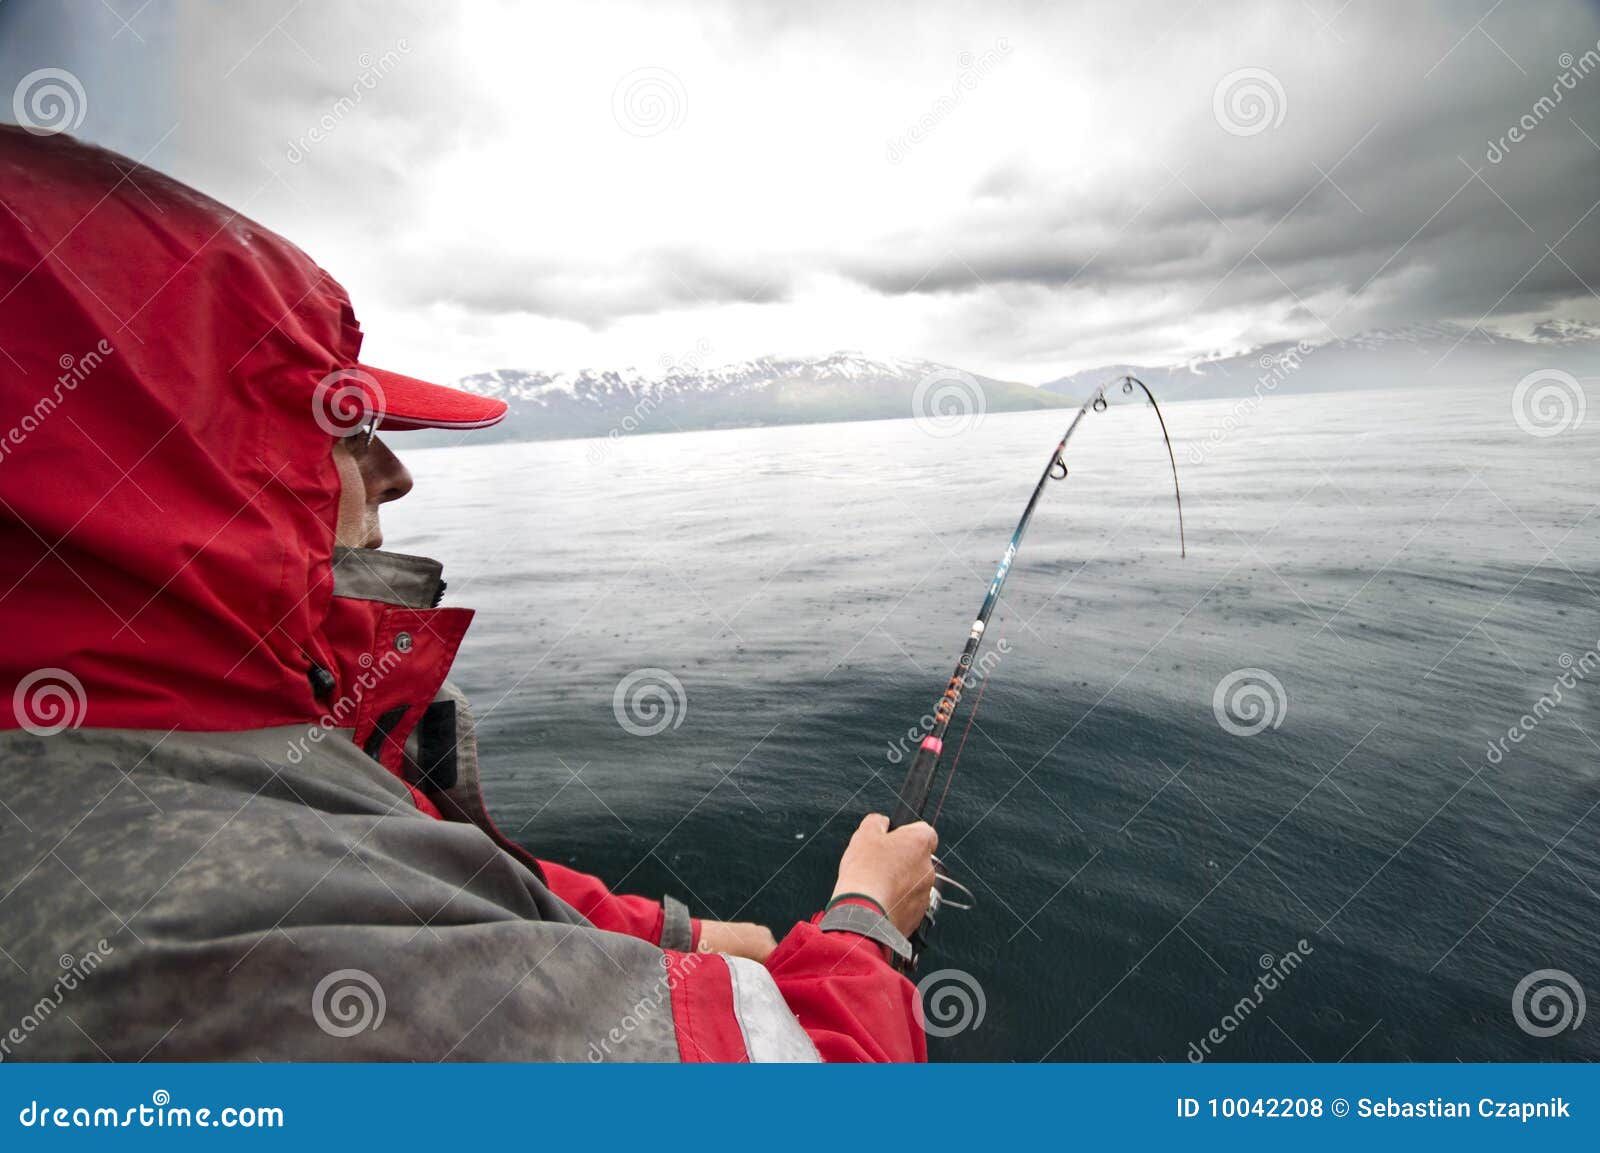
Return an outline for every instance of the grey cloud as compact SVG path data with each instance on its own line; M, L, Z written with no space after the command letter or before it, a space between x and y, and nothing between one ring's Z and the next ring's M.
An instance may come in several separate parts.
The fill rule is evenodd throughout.
M620 317L677 309L740 303L764 304L788 299L794 283L788 271L704 253L662 249L639 254L622 263L586 263L519 260L479 249L438 252L405 264L390 287L395 298L419 304L447 303L486 313L522 312L574 321L598 328Z
M1261 332L1433 320L1589 308L1600 285L1600 210L1585 218L1600 190L1600 69L1580 78L1496 164L1484 154L1552 91L1564 51L1580 58L1600 40L1600 9L1576 2L1482 12L1449 4L1268 6L1193 12L1187 5L1077 8L1023 3L987 8L823 4L800 19L782 5L715 6L685 34L731 57L785 43L797 53L858 52L897 78L916 60L949 69L957 41L977 49L1003 35L1015 51L949 119L992 128L984 156L933 175L970 193L920 230L848 231L827 244L793 245L777 227L750 252L713 238L664 235L637 246L540 258L536 239L511 251L447 234L410 238L415 184L445 167L451 180L495 181L495 171L448 171L454 146L500 140L512 115L563 116L560 106L523 110L482 100L452 15L423 4L322 6L284 16L278 3L231 5L226 18L182 19L154 8L136 21L137 43L98 2L52 17L53 7L14 1L0 9L0 82L46 62L82 69L94 97L85 135L138 155L174 121L182 125L150 162L239 205L313 250L392 245L396 268L375 287L397 307L445 302L484 316L533 313L602 328L619 319L679 309L792 300L802 286L841 277L893 301L926 306L928 349L965 342L1017 363L1116 340L1115 323L1078 304L1115 302L1129 341L1182 340L1185 324L1230 310L1260 316ZM347 91L362 53L380 53L405 36L412 48L360 119L292 165L282 152ZM1266 69L1284 92L1284 121L1254 136L1229 135L1214 118L1213 93L1223 76L1243 67ZM1084 107L1057 108L1042 89L1031 117L983 122L985 99L1056 73L1081 79ZM912 77L877 106L853 111L894 136L943 89ZM1063 156L1054 128L1065 117L1098 125L1105 155ZM734 140L705 180L748 182L755 197L766 175L745 170ZM842 166L838 179L868 184L889 178L889 164ZM693 83L691 126L714 121ZM582 182L586 172L551 161L556 179ZM1266 20L1284 29L1265 41L1254 30Z
M888 294L975 294L1031 286L1067 293L1163 292L1203 309L1266 303L1287 305L1320 326L1295 299L1362 292L1343 307L1344 320L1374 323L1529 312L1592 301L1591 286L1600 285L1600 212L1586 218L1600 192L1600 90L1600 71L1576 80L1526 137L1491 164L1485 153L1557 83L1564 51L1580 58L1600 34L1594 7L1553 7L1509 14L1493 34L1526 72L1471 27L1478 14L1386 8L1351 13L1340 23L1342 46L1319 45L1319 54L1340 57L1331 80L1290 65L1281 69L1289 112L1283 125L1246 139L1227 135L1203 109L1169 147L1152 147L1148 162L1127 164L1118 189L1085 188L1070 175L1051 179L1016 157L977 177L966 209L932 233L898 236L844 257L839 267L861 283ZM1195 105L1195 83L1171 85L1173 103Z
M1525 82L1508 61L1498 77L1462 61L1459 74L1420 81L1406 97L1355 101L1341 120L1346 127L1309 145L1280 128L1245 140L1198 122L1193 147L1131 171L1116 195L1077 191L1069 180L1053 182L1014 160L982 176L967 210L936 233L898 236L845 258L841 269L876 290L890 294L967 292L1004 285L1032 285L1097 292L1164 286L1170 291L1203 294L1212 306L1334 291L1403 289L1409 297L1389 304L1420 317L1531 310L1587 295L1585 284L1600 285L1600 211L1560 242L1559 261L1545 252L1589 212L1600 193L1600 151L1579 128L1600 137L1600 72L1578 81L1559 107L1496 165L1485 159L1486 144L1504 133L1554 81L1558 50L1592 44L1600 23L1591 18L1554 30L1524 57L1550 64Z

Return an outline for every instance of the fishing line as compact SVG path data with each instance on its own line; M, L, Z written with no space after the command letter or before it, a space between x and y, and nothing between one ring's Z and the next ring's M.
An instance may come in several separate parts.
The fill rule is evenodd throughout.
M1186 557L1186 537L1175 456L1164 417L1150 388L1135 376L1126 375L1098 388L1077 411L1054 450L1027 503L972 626L954 672L941 695L899 793L889 826L894 828L923 819L943 752L944 737L965 689L976 656L1010 570L1042 494L1050 481L1066 479L1068 472L1064 450L1088 411L1104 412L1109 406L1105 391L1120 382L1122 393L1131 395L1137 385L1157 415L1172 474L1180 540L1180 555ZM912 970L941 905L969 907L943 897L946 886L968 895L969 891L939 870L927 917L912 938L913 957L904 967ZM990 677L984 674L934 812L933 823L937 823Z
M929 823L937 826L946 799L953 781L969 734L975 722L989 679L985 677L973 702L954 757L949 768L941 794Z

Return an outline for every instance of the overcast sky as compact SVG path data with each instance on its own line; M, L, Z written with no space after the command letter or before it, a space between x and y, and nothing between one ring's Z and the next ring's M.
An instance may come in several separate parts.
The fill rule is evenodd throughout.
M371 361L445 379L494 367L565 368L821 353L840 348L934 359L1030 383L1111 361L1157 363L1264 343L1446 319L1516 329L1548 315L1600 321L1600 149L1600 55L1596 4L1391 4L1387 0L1061 4L820 3L432 5L264 2L173 6L136 0L0 0L0 98L38 68L68 69L84 90L76 132L194 184L298 242L352 291Z

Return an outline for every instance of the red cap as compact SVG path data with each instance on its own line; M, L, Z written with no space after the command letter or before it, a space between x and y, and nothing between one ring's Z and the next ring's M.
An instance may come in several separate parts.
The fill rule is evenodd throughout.
M381 430L400 431L433 428L469 430L492 426L505 417L508 406L504 401L425 381L388 370L364 364L330 374L318 387L317 408L325 428L337 436L376 416Z
M493 426L505 417L508 407L504 401L425 381L395 372L361 364L360 369L376 382L378 393L373 398L375 412L381 416L380 427L388 432L425 428L475 429Z

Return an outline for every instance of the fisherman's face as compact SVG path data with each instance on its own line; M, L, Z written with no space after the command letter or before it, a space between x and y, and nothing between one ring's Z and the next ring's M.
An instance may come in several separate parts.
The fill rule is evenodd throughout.
M341 485L335 543L350 548L380 548L383 541L379 511L382 504L399 499L412 489L413 480L408 470L379 438L357 435L340 439L334 443L333 454Z

